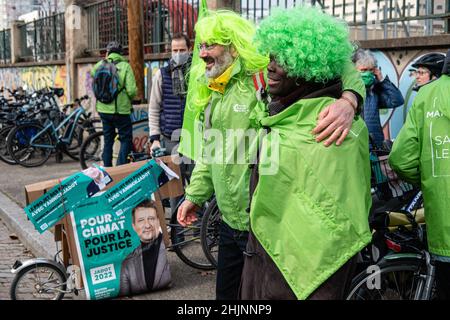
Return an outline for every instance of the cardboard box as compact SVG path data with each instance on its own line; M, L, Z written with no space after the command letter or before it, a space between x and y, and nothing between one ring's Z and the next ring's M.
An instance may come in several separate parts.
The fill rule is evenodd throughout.
M66 267L70 264L79 265L79 261L76 255L76 247L75 247L73 231L70 218L66 215L59 224L55 226L55 241L62 241L63 260ZM165 213L162 204L163 199L179 197L184 194L182 180L174 179L159 189L155 194L157 211L163 233L165 245L170 246L170 237L167 231ZM37 183L25 186L26 200L28 205L39 198L54 187L62 182L66 177L50 180ZM104 190L108 190L125 178L142 167L147 162L143 161L141 162L133 163L117 167L109 168L105 169L112 178L113 182ZM160 158L165 164L179 176L181 176L179 166L173 163L171 156Z
M62 182L66 177L61 177L63 178L45 181L25 186L26 200L28 205L40 197L55 186ZM112 177L113 181L105 190L109 189L122 180L143 166L147 162L143 161L120 166L118 167L106 168L107 173ZM185 194L181 180L174 179L159 189L158 194L161 200L169 198L174 198ZM179 166L173 163L171 156L159 158L180 177L180 171Z

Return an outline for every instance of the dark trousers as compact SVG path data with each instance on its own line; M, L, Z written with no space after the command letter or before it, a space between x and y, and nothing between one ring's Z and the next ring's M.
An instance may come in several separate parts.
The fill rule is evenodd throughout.
M240 299L245 300L296 300L297 298L281 272L254 235L253 232L250 232L245 259L241 284ZM307 298L309 300L344 300L349 288L356 269L357 255L350 259Z
M246 248L248 237L248 232L235 230L228 226L225 222L221 222L219 237L220 235L218 258L217 278L216 287L216 300L237 300L238 296L242 272L244 264L244 252Z
M437 297L440 300L450 300L450 263L448 263L436 261L435 263L436 267Z
M99 114L103 124L104 140L104 148L102 158L105 167L113 167L112 161L113 147L117 128L120 142L120 149L116 165L119 166L128 163L128 157L133 147L132 123L130 115L107 114L101 113Z

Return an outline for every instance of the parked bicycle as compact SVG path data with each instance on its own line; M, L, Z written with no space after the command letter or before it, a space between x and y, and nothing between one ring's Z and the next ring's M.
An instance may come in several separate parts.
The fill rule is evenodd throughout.
M361 253L360 272L353 280L347 299L352 300L425 300L432 299L434 295L435 268L432 257L427 250L426 230L424 216L422 192L401 181L389 167L386 154L377 153L378 157L372 158L374 202L371 212L370 226L373 231L372 243Z
M53 117L47 120L43 126L36 123L29 123L21 124L12 129L7 138L7 146L10 156L19 164L25 167L37 167L42 165L47 162L53 152L57 152L57 156L61 157L63 152L73 159L78 160L79 149L87 135L95 133L95 128L93 124L90 120L90 114L87 114L82 106L78 106L69 116L65 116L63 112L59 112L59 117ZM80 101L89 99L86 95Z

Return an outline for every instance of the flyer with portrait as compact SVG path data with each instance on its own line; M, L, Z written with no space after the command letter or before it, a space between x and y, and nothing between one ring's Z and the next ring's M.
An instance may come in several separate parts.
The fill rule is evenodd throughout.
M77 205L81 202L93 196L103 190L112 180L104 168L96 166L68 177L38 199L24 209L29 219L41 234L52 227L56 224Z
M151 161L104 193L91 198L75 207L71 213L71 218L74 231L76 245L87 298L91 300L98 300L140 294L166 287L170 284L171 278L162 232L156 208L151 200L154 193L169 180L165 171L155 161Z

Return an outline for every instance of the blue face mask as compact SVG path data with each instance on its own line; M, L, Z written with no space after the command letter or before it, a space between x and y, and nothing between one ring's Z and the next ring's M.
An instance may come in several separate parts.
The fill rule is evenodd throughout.
M371 86L375 83L376 78L374 74L370 71L363 71L365 72L360 72L362 79L366 87L367 88Z

